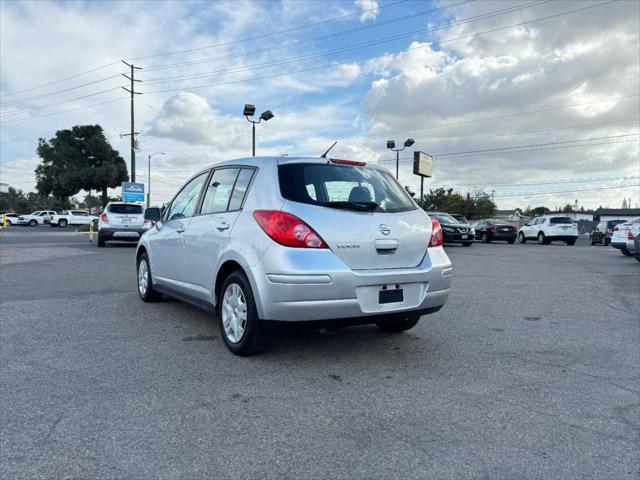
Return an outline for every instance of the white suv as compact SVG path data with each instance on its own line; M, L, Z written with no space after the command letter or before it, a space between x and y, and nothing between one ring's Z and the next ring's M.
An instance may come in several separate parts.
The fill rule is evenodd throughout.
M53 216L50 221L51 227L59 227L64 228L68 225L87 225L99 218L91 215L88 211L82 210L65 210Z
M545 216L532 219L519 229L518 236L519 242L524 243L531 238L537 240L540 245L549 244L553 241L563 241L568 245L574 245L579 235L577 226L570 217L562 216Z
M137 242L143 233L146 232L144 218L144 207L139 203L109 202L99 217L98 228L98 247L104 247L107 241L132 241Z
M611 238L610 245L615 248L621 250L622 254L626 256L632 256L633 254L628 247L628 235L632 228L632 225L640 223L640 217L637 217L631 220L617 225L613 228L613 232Z

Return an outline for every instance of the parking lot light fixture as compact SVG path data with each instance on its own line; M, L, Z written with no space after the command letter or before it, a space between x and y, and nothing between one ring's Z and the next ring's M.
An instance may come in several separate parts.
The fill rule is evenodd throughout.
M264 111L260 116L258 120L254 120L249 117L255 116L255 106L251 104L245 104L243 114L252 125L252 156L255 156L255 149L256 145L255 134L255 126L264 120L265 122L269 120L274 117L273 111L269 110Z
M151 207L150 206L151 194L151 160L153 156L158 155L166 155L166 153L164 152L155 152L148 155L148 174L147 191L148 189L147 196L147 208Z
M387 149L389 149L396 152L396 179L400 178L399 177L399 152L404 150L406 148L412 146L416 141L412 138L406 139L401 148L396 148L395 140L387 140Z

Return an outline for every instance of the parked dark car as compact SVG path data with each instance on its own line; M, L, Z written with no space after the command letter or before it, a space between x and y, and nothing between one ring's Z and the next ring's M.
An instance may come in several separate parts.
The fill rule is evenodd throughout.
M442 228L444 243L460 243L464 246L467 247L471 245L474 239L474 229L468 224L462 224L449 214L440 212L427 212L430 217L438 219Z
M618 225L625 222L626 220L618 219L616 220L603 221L597 224L591 234L591 245L601 244L604 245L609 245L611 242L611 237L613 233L613 229Z
M506 241L511 244L515 242L517 235L516 229L510 224L498 220L488 219L480 220L473 225L475 229L475 238L480 240L485 243L488 243L492 241Z

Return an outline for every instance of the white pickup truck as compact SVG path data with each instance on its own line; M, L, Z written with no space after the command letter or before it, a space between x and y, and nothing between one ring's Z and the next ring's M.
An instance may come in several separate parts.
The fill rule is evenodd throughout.
M64 228L70 225L82 225L89 224L93 221L98 219L98 217L91 215L88 211L82 210L67 210L53 216L50 221L50 225L53 227L59 227Z

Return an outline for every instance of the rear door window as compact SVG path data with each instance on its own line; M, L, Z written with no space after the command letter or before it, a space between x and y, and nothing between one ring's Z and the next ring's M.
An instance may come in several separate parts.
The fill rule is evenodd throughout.
M389 173L369 167L350 165L339 165L327 163L292 163L279 166L278 172L281 194L285 199L300 203L358 211L399 212L413 210L417 208L407 193L395 180Z
M209 214L222 212L226 211L229 203L235 181L238 176L239 168L222 168L214 171L205 193L203 204L201 210L201 214Z
M243 168L238 175L229 204L228 209L230 211L239 210L242 206L250 183L254 173L254 169Z

